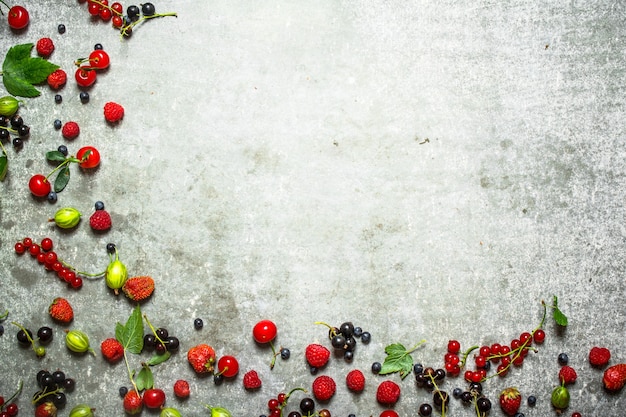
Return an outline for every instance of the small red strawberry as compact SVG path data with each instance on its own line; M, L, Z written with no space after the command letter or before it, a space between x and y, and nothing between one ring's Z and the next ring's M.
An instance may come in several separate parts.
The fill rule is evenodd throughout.
M392 406L397 402L400 396L401 392L400 386L396 383L390 380L385 380L379 384L377 389L376 398L379 403L383 405Z
M57 408L53 402L49 401L47 401L37 406L35 410L35 417L53 417L57 416Z
M177 398L183 399L188 398L190 395L190 387L189 383L185 380L180 379L175 382L173 388L174 393Z
M365 378L363 373L359 369L354 369L349 372L346 377L346 382L347 386L351 391L356 392L360 392L364 390L365 386Z
M106 360L110 363L115 363L122 359L124 355L124 348L118 340L114 338L107 338L102 342L100 347L103 355Z
M605 366L609 363L611 355L610 350L604 347L592 347L589 353L589 361L592 366L600 368Z
M253 370L249 370L251 371L246 372L243 378L243 385L246 390L252 390L260 388L262 384L262 382L259 377L257 372Z
M613 365L605 370L603 377L603 384L605 388L609 391L618 391L622 389L626 383L626 362L621 364Z
M59 89L66 84L67 76L66 72L63 69L59 68L51 73L47 78L47 82L50 87L55 90Z
M565 365L566 366L562 366L559 372L559 379L563 385L569 385L575 383L577 376L575 369L569 366Z
M215 352L213 348L206 344L198 344L188 350L187 355L188 361L196 373L202 374L209 373L213 371L216 358Z
M150 297L154 291L155 285L153 278L149 276L138 276L127 279L122 288L122 290L127 297L134 301L142 301Z
M69 323L73 320L74 314L73 309L68 300L61 297L56 297L50 305L48 311L50 316L55 320L61 323L65 324Z
M330 399L335 393L336 389L336 383L331 377L326 375L322 375L315 378L312 384L312 390L313 394L317 400L322 401L326 401Z
M116 123L124 117L124 109L121 105L114 102L107 102L104 107L104 116L106 121L110 123Z
M311 367L316 368L320 368L326 365L330 357L330 352L325 346L318 344L309 344L305 350L305 356L308 363Z
M141 396L138 392L131 388L124 397L123 402L123 408L127 414L132 415L138 414L142 411L143 405L143 400Z
M522 398L520 391L516 387L511 387L503 390L500 395L499 399L500 407L504 413L510 416L514 416L519 409L521 404Z
M112 225L111 216L106 210L102 209L103 210L96 210L90 217L89 222L92 229L98 231L104 231L110 229Z
M80 128L78 124L76 122L72 121L68 121L62 126L62 130L61 132L63 137L70 140L75 138L79 136L80 132Z
M36 44L36 50L39 56L43 57L47 57L51 55L55 48L54 44L51 38L46 37L38 40Z

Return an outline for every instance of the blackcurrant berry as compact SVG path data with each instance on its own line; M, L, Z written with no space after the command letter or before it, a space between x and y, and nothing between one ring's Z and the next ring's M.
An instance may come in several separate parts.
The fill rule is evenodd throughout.
M224 380L224 376L221 374L214 374L213 380L215 385L219 385L222 384L223 380Z
M423 417L427 417L431 415L432 415L432 413L433 409L431 405L427 403L422 403L424 404L421 404L418 410L419 414L419 416Z
M306 397L300 401L300 406L299 404L300 409L303 414L308 414L314 411L315 405L314 401L312 398Z
M64 372L60 370L56 370L58 371L55 371L51 374L54 382L58 384L62 384L66 377Z
M130 5L129 7L128 5L126 12L127 16L131 21L135 21L139 19L140 10L138 6L134 5Z
M568 364L569 360L567 353L560 353L557 359L559 364L563 366Z
M444 405L446 408L449 403L449 396L447 392L438 390L433 393L433 402L438 408L442 408Z
M6 129L0 129L0 139L5 140L7 140L10 136L10 134L8 130Z
M16 129L23 125L23 120L21 116L17 115L13 115L10 119L11 128L12 127Z
M15 149L18 150L22 149L24 144L23 140L20 138L13 138L12 140L12 144Z
M198 330L202 329L204 324L202 319L200 318L196 318L194 321L194 327L197 331Z
M332 346L336 349L343 349L346 341L345 337L342 335L336 335L332 337L331 342Z
M40 387L44 387L42 385L42 378L48 374L50 374L50 372L46 370L41 370L37 373L36 378L37 383Z
M4 115L0 115L0 126L6 127L8 124L8 117Z
M62 102L62 96L60 94L56 94L54 97L54 102L58 104Z
M461 401L465 403L470 403L472 400L473 396L471 392L467 391L466 391L462 393L460 397Z
M354 327L353 333L354 337L358 338L361 337L362 333L363 333L363 329L362 328L357 326L358 327Z
M96 43L94 46L94 50L103 50L103 45L100 43Z
M453 389L453 397L458 399L459 398L460 398L463 392L463 390L461 388L457 387Z
M345 349L351 351L355 349L357 343L355 338L353 337L347 337L345 343Z
M116 245L113 243L108 243L106 247L108 253L113 254L115 253L116 249Z
M344 353L344 360L350 362L348 361L352 361L354 357L354 352L350 350L346 350Z
M39 342L44 344L48 343L52 340L53 336L53 329L47 326L43 326L39 328L37 332L37 336L39 340Z
M482 384L479 382L471 382L469 385L469 391L476 394L481 394L483 390Z
M52 191L50 191L47 196L47 200L51 203L55 203L57 201L58 197L56 192Z
M4 327L1 323L0 325L0 335L1 337L4 333Z
M178 338L173 336L169 336L166 340L166 346L168 351L172 352L178 350L180 343Z
M289 359L290 355L290 350L287 348L281 348L280 351L280 355L283 360L285 360Z
M89 102L90 97L88 92L82 91L79 95L80 102L84 104Z
M66 378L61 384L65 392L70 392L74 390L75 386L75 380L72 378Z
M151 333L145 335L143 340L144 342L144 347L150 349L151 349L155 348L156 344L156 337Z
M527 397L527 403L529 407L534 407L536 405L537 399L535 396L531 395Z
M361 338L362 343L367 344L371 341L371 334L368 332L366 331L362 333Z
M64 34L66 30L66 28L64 24L59 24L57 28L58 33L60 34Z
M42 388L50 388L54 386L55 384L54 380L51 374L49 372L40 377L39 386Z
M446 375L446 371L440 368L435 370L434 377L435 380L440 381L444 379Z
M55 119L53 125L56 130L57 128L57 130L62 128L62 121L58 119Z
M382 364L379 362L373 362L371 366L371 370L374 374L378 374L381 370L382 368Z
M153 16L155 13L155 7L152 3L148 2L144 3L143 2L141 9L143 15L146 16Z
M301 414L297 411L291 411L288 415L288 417L301 417Z
M128 388L125 386L120 386L118 392L119 390L119 394L123 399L128 392Z
M488 412L491 408L491 402L488 398L484 397L482 397L477 399L476 404L478 410L484 413Z
M309 369L311 375L316 375L318 372L320 370L316 367L311 366Z
M353 335L354 329L354 325L350 322L345 322L340 325L340 332L347 338Z
M17 339L19 344L23 346L28 346L31 344L30 340L32 340L32 332L29 330L27 328L25 332L24 329L21 329L17 332L16 337Z
M155 350L158 355L161 355L165 353L166 351L167 350L165 345L161 343L157 343L155 347Z
M156 332L156 336L157 336L162 340L166 339L168 336L168 330L164 328L157 328L155 334Z
M96 201L94 205L94 207L96 211L100 210L104 210L105 207L103 202L101 201Z
M18 135L22 138L29 136L30 131L30 127L27 125L22 124L22 125L17 128Z

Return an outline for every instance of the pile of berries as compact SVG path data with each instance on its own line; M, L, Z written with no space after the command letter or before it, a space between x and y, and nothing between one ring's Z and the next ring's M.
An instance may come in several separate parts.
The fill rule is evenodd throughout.
M34 258L48 271L55 272L60 279L69 285L72 289L80 289L83 284L82 278L78 276L74 269L65 264L58 258L57 254L53 249L53 243L52 239L47 237L43 239L39 244L34 242L31 237L27 237L15 243L14 249L17 254L21 255L27 252Z
M328 335L332 346L336 351L341 353L346 361L352 361L357 344L357 339L360 339L362 343L367 344L371 341L371 334L360 327L354 326L352 322L347 321L342 323L339 327L334 327L322 322L316 322L316 324L321 324L326 326L330 329Z
M118 29L123 37L127 37L131 36L134 27L141 22L152 18L170 16L176 16L176 13L167 13L157 14L154 4L150 2L143 3L138 6L133 4L127 7L125 13L123 5L119 2L115 2L109 5L109 0L87 0L89 14L105 22L110 22L114 28Z
M66 376L65 372L58 370L51 372L47 370L41 370L36 374L37 385L39 389L33 396L33 404L38 405L51 402L58 408L64 407L67 401L66 393L73 391L75 387L75 381L73 378Z
M28 138L30 134L30 127L24 123L23 119L20 115L14 114L13 116L9 117L0 114L0 141L4 142L5 141L11 140L13 147L17 150L21 150L24 144L24 140ZM13 134L13 138L11 138Z
M87 88L92 86L97 80L97 71L101 71L107 69L110 64L110 58L107 52L105 52L101 44L96 44L94 49L87 58L80 58L75 61L75 65L78 67L75 73L75 79L78 86L82 88ZM82 102L87 102L89 97L84 95L80 98Z
M4 398L0 395L0 417L14 417L18 416L19 412L19 408L16 402L10 401L5 402Z
M331 417L331 414L329 410L325 408L315 412L316 405L314 399L310 397L305 397L301 399L298 409L294 409L287 413L288 401L291 395L296 391L305 391L299 388L295 388L288 393L281 392L277 396L270 399L267 404L269 412L268 417L297 417L308 416Z
M180 345L180 341L177 337L170 335L166 328L161 327L152 332L144 334L144 341L143 345L145 350L150 351L154 351L158 354L163 354L168 351L172 353L178 351Z

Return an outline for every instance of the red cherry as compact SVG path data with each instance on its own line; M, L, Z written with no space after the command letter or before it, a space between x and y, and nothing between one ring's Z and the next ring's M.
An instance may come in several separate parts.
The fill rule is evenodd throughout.
M100 161L100 155L98 151L95 147L89 146L85 146L87 147L80 148L75 157L83 162L78 163L80 167L85 168L93 168L99 165Z
M268 320L261 320L254 326L253 331L253 337L257 343L268 343L272 341L276 337L277 333L277 327L272 321Z
M108 54L103 50L99 49L91 52L89 58L90 67L97 69L106 69L110 63L110 59ZM107 10L109 9L104 9Z
M234 377L238 373L239 367L238 361L234 356L226 355L221 357L218 361L217 367L219 373L225 377Z
M96 80L97 75L95 70L89 69L86 67L79 67L75 73L75 79L77 83L80 87L88 87L94 84Z
M40 174L34 174L29 181L29 188L32 194L37 197L45 197L50 193L51 189L51 185L44 175Z
M8 15L8 24L12 29L19 30L24 29L28 25L29 21L29 13L24 7L16 5L10 8Z
M159 408L165 403L166 397L164 391L160 389L154 388L150 388L152 389L147 389L144 393L143 397L143 401L144 405L148 408L154 409Z

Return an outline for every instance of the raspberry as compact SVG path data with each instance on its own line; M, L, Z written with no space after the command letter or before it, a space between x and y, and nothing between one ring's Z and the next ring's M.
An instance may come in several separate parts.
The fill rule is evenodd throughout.
M246 390L251 390L256 389L261 387L262 383L256 371L252 370L251 370L247 372L246 372L243 378L243 385Z
M182 399L187 398L189 397L190 393L190 388L189 383L185 380L180 379L182 380L177 380L174 384L173 388L175 396Z
M64 138L69 139L74 139L80 134L80 130L79 125L75 122L73 121L69 121L64 124L62 128L62 132L61 132Z
M36 44L36 50L38 54L42 57L47 57L51 55L55 48L52 39L46 37L38 40Z
M346 383L348 388L352 391L356 392L360 392L364 390L365 384L365 378L363 373L359 369L354 369L347 374L346 379Z
M589 361L592 366L597 367L603 367L607 365L610 359L611 355L609 349L602 347L593 347L589 353Z
M398 400L400 396L400 386L394 382L390 380L384 380L378 387L376 395L376 398L378 402L384 405L393 406Z
M320 368L326 365L330 357L330 351L325 347L321 345L317 344L311 344L306 347L305 354L306 359L310 366L316 368Z
M53 89L56 90L60 89L65 84L67 80L67 74L63 69L59 68L51 73L47 78L48 85Z
M336 386L335 381L329 376L323 375L317 377L312 384L312 390L313 394L317 400L322 401L327 401L335 394Z
M124 114L124 109L121 105L114 102L107 102L104 107L104 116L107 122L112 123L117 122L123 118Z
M115 363L119 361L123 357L124 353L124 348L119 341L114 338L107 338L102 342L100 347L103 355L106 360L110 363Z
M566 365L566 366L561 367L561 368L559 372L559 380L560 380L562 384L567 385L572 384L576 381L577 377L577 374L574 368L571 367Z
M110 214L105 210L96 210L90 217L89 221L90 225L93 230L102 231L107 230L112 226L111 218Z

